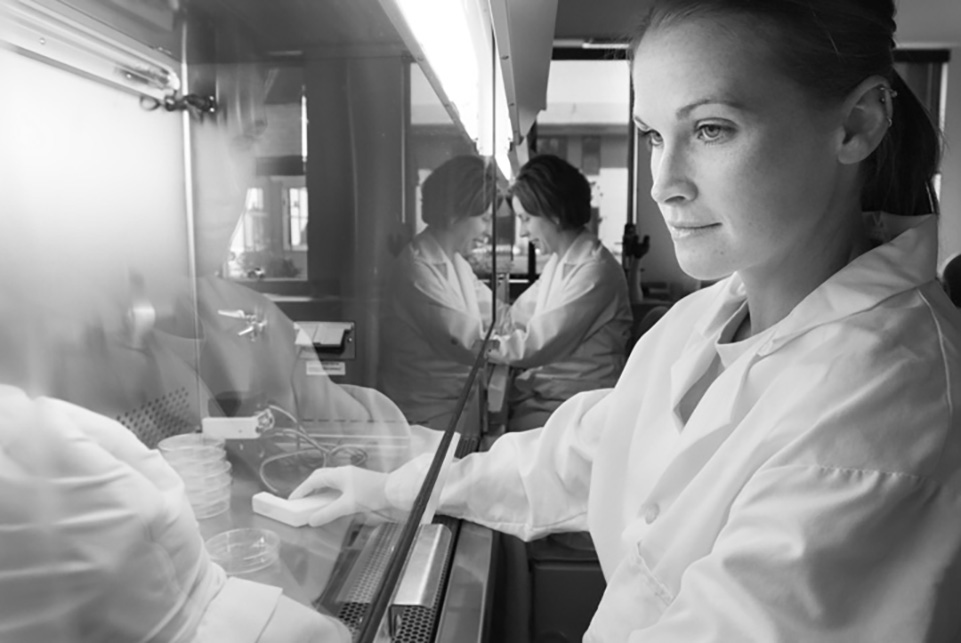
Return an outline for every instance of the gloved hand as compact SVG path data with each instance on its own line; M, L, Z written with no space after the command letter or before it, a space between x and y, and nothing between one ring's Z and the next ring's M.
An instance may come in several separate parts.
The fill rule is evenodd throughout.
M311 526L319 526L333 521L339 518L356 513L372 515L387 521L399 520L404 512L392 507L387 497L386 488L388 474L368 470L353 466L344 466L318 469L309 476L290 494L289 499L295 499L305 497L313 493L327 489L333 489L341 492L339 496L312 514L308 521Z

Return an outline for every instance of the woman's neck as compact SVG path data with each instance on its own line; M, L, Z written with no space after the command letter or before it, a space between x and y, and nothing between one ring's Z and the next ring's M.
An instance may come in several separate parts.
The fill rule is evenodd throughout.
M439 229L431 227L427 230L431 233L435 240L449 259L453 260L455 256L459 254L460 240L450 229Z
M583 228L575 228L577 229L558 230L553 249L554 253L558 255L558 257L563 257L583 231Z
M739 272L747 293L748 307L748 316L737 334L740 340L764 331L787 317L796 306L812 292L859 256L871 249L872 245L862 218L858 217L846 226L842 226L828 234L819 234L809 243L797 245L798 250L775 266L765 266L756 270L744 270Z

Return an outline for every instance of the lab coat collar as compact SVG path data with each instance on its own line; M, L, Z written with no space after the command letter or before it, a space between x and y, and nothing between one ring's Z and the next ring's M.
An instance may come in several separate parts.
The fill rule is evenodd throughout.
M482 317L475 287L476 279L472 268L464 257L456 255L452 258L447 255L432 232L427 228L415 238L416 243L412 244L412 251L417 259L431 265L442 274L451 288L460 295L464 309L474 316Z
M553 252L541 272L536 310L542 312L548 309L548 303L553 298L553 294L561 287L575 268L589 261L598 244L597 237L585 227L562 256Z
M585 228L581 232L559 260L563 267L563 275L566 277L570 267L580 265L589 259L591 255L596 249L598 239L594 234Z
M773 335L760 349L759 354L763 356L776 350L795 337L816 327L834 322L874 307L890 298L936 279L937 241L937 219L936 215L914 216L899 216L883 213L872 213L867 215L873 235L882 244L860 256L836 273L799 303L791 313L777 325Z
M428 228L418 235L416 243L412 244L412 249L418 258L428 263L436 265L446 265L450 263L449 259L436 238Z
M873 307L891 297L936 279L937 240L937 219L936 215L904 216L875 212L865 214L873 238L882 244L860 256L832 276L797 305L788 316L775 326L769 338L761 344L758 353L762 356L772 353L792 339L816 327L836 321ZM745 286L736 273L719 284L715 305L695 329L698 341L718 336L724 325L746 298Z

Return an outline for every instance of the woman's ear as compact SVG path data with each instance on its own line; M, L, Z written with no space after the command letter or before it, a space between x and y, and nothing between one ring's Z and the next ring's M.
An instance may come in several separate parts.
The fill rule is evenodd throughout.
M888 81L878 76L872 76L861 83L850 93L844 104L844 120L843 124L844 134L838 154L839 161L845 164L856 164L868 158L882 141L893 121L894 115L894 99L897 93L891 89Z

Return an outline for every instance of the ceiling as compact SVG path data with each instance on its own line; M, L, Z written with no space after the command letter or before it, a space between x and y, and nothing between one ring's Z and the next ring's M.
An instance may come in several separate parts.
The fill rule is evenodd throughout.
M270 52L350 47L358 45L391 49L402 45L381 4L382 0L138 0L137 4L124 0L39 0L52 3L62 2L121 30L148 44L175 52L179 49L173 28L173 6L186 10L186 15L205 16L219 24L234 23L238 35L256 50ZM648 0L558 0L554 36L560 39L622 39L636 20ZM512 2L536 4L537 0L508 0Z
M558 10L555 28L555 39L573 39L577 38L606 40L615 39L624 39L628 36L633 25L637 24L647 5L646 0L558 0Z
M234 0L187 0L217 14L230 13L252 28L251 33L263 50L304 49L341 46L354 42L385 45L396 44L396 34L378 0ZM646 0L559 0L554 32L555 38L564 39L580 38L605 40L625 38L646 5ZM527 3L535 0L514 0Z

